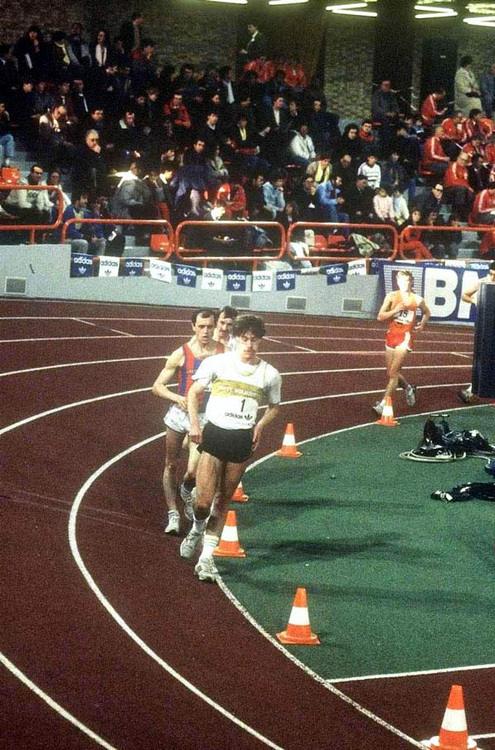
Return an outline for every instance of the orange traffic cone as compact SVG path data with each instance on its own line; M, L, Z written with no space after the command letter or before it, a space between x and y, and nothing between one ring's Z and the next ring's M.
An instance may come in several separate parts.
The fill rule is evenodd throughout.
M453 685L451 689L445 713L439 735L422 743L433 750L471 750L477 748L477 742L468 736L464 705L462 685Z
M247 556L245 552L240 546L237 531L236 514L234 510L229 510L226 519L219 544L213 552L213 555L223 557L228 557L243 558Z
M294 427L292 423L287 423L286 429L281 449L275 454L280 457L295 458L299 458L302 454L298 450L295 442Z
M249 497L248 495L244 493L243 489L242 482L240 482L233 495L231 499L232 502L247 502L249 501Z
M311 632L307 602L307 594L305 588L298 588L294 600L288 625L286 630L277 634L278 640L283 644L321 645L317 635Z
M386 398L381 417L374 423L384 426L391 427L398 426L399 422L395 420L393 411L392 398L387 396Z

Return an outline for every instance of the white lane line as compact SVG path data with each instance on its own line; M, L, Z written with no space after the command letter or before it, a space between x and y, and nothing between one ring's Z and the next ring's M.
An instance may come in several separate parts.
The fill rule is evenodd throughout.
M110 744L86 726L43 691L34 683L0 651L0 660L9 671L40 698L47 703L50 708L54 710L60 715L101 746L109 750L116 750L116 748Z
M131 337L134 339L156 338L173 339L182 338L183 334L179 335L165 334L141 334L137 335L122 333L117 336L109 335L85 336L63 336L43 337L29 338L7 339L0 339L0 344L21 343L31 343L53 341L74 341L83 340L85 341L99 339L112 339L121 338L122 336Z
M104 595L92 577L83 560L78 547L76 529L78 512L85 495L94 482L110 467L134 451L162 437L164 433L160 433L144 440L126 449L105 463L88 478L77 494L71 511L68 528L69 542L74 559L88 585L99 601L111 616L130 638L153 660L182 685L216 711L267 746L279 750L283 749L257 731L216 702L190 682L174 669L155 652L146 643L127 623Z
M459 672L491 669L495 668L495 663L491 664L481 664L429 670L424 670L396 673L391 673L367 675L357 677L345 678L340 678L328 680L329 683L333 684L351 682L367 681L371 680L400 678L412 676L419 676L435 674L448 674L452 672Z
M453 355L469 359L473 359L472 355L466 354L467 353L455 352L451 352L449 353Z
M477 739L482 739L495 738L495 733L488 733L486 734L481 734L473 735L469 735L470 738Z
M15 375L59 369L94 365L118 363L152 360L167 360L168 356L160 355L158 356L132 357L100 360L85 361L70 363L62 363L54 365L29 368L16 370L0 373L0 378L7 377Z
M307 348L302 346L291 344L295 349L302 350L309 353L316 353L316 350ZM272 337L266 336L265 335L265 340L277 343L282 344L283 342L279 340Z
M95 323L88 320L85 320L81 318L74 318L69 319L80 323L96 327L101 327L106 328L111 331L122 335L130 337L134 337L134 334L133 334L104 326L99 326Z

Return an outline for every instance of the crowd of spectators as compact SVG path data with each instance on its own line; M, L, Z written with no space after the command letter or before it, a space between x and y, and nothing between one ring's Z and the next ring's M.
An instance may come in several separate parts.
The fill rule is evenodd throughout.
M443 88L431 93L416 114L391 87L391 81L383 81L373 93L369 118L341 125L338 114L330 113L319 80L308 80L298 61L269 58L265 37L250 23L245 48L240 50L237 67L209 65L198 71L192 64L157 66L154 40L147 35L144 16L138 10L123 24L118 38L112 40L102 27L88 40L80 23L47 35L34 25L13 45L0 44L0 153L4 170L15 167L16 143L28 152L33 162L24 190L0 193L0 220L5 223L45 222L57 214L56 192L29 190L30 185L49 184L64 189L64 218L168 219L174 226L184 219L276 221L287 227L295 221L361 223L408 228L406 250L414 258L457 258L461 230L440 236L432 229L446 222L456 228L462 223L494 224L495 220L495 150L492 121L479 106L448 114ZM77 249L104 253L106 241L116 236L115 226L73 225L69 236ZM472 91L462 93L468 101L481 104L468 58L462 58L460 70L467 72ZM338 234L349 249L353 234L345 229ZM423 180L430 184L418 194L417 185ZM487 242L483 250L490 258L494 251Z

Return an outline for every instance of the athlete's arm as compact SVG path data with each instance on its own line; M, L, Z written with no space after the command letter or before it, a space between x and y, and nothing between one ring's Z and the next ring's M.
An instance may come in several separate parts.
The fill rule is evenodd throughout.
M206 385L195 381L188 391L187 402L187 406L190 423L190 438L192 442L197 443L201 442L201 430L199 422L199 405L202 399L203 394L206 389Z
M405 309L405 304L401 301L394 305L393 304L393 293L386 294L386 296L376 318L381 322L388 320L392 318L400 312Z
M423 298L418 306L422 312L422 318L420 323L416 327L415 325L415 330L422 331L428 323L431 313Z
M475 296L478 290L479 286L479 282L476 282L473 286L463 291L461 296L463 301L469 304L476 304Z
M160 373L154 383L152 389L152 393L158 397L172 401L176 403L185 410L187 407L186 397L179 394L169 389L167 385L174 377L178 368L183 365L184 355L182 348L179 348L170 355L165 366Z
M263 417L257 423L254 428L253 437L253 450L257 450L263 429L271 422L275 419L279 412L280 408L280 404L268 404L267 408Z

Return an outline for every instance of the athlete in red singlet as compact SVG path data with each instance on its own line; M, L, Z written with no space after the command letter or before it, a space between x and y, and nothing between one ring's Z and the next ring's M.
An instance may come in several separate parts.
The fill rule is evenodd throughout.
M152 389L153 394L173 402L164 419L166 427L166 451L163 484L168 516L165 534L178 534L180 530L180 515L177 506L179 459L185 436L189 433L190 426L187 411L187 394L193 382L192 377L205 357L225 352L224 346L220 343L212 340L215 327L215 316L213 311L209 309L195 311L192 316L192 327L194 335L188 343L175 350L168 358L165 366L157 377ZM189 447L189 453L187 469L180 487L180 494L184 504L184 511L187 518L192 519L192 499L191 494L194 487L196 470L199 457L196 444L192 443ZM168 385L176 375L178 379L177 391L169 389Z
M393 397L398 385L405 390L408 405L414 406L416 399L416 387L410 385L401 373L403 363L407 355L412 349L414 331L422 331L429 320L430 312L423 298L412 292L412 272L405 270L400 270L397 274L398 291L391 292L387 294L377 316L379 321L390 321L385 343L387 372L389 378L382 401L377 402L373 408L380 416L387 397ZM422 312L421 322L416 325L417 313L419 308Z

